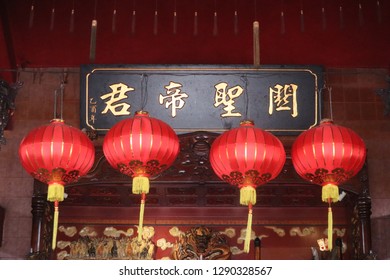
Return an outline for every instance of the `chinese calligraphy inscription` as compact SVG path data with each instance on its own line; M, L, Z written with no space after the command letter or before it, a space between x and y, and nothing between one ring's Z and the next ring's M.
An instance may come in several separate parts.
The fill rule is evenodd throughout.
M105 109L100 113L105 114L106 114L110 111L113 115L117 116L124 115L130 115L130 111L128 111L131 106L131 105L125 102L121 103L117 103L123 100L127 98L127 97L126 93L130 91L134 91L134 88L129 87L126 85L122 83L118 83L116 84L110 85L110 87L112 91L108 93L101 96L100 98L103 100L109 99L105 102L106 106Z
M223 111L224 109L225 113L221 114L221 117L242 117L241 113L237 112L233 112L236 108L234 105L235 101L234 99L239 97L243 92L243 87L239 86L238 85L234 87L228 88L228 84L224 82L223 82L216 85L215 84L216 93L215 91L214 107L217 107L221 105L224 105Z
M188 98L188 97L187 93L181 91L182 84L170 81L172 82L168 83L170 84L165 86L166 91L166 95L160 94L159 97L159 102L161 105L165 103L165 108L167 108L171 107L171 117L175 117L177 113L177 109L181 109L184 107L185 103L184 98Z
M295 84L285 84L284 86L277 84L272 88L271 86L269 89L269 114L272 115L274 111L291 111L291 116L295 118L298 116L297 96L297 92L298 86Z

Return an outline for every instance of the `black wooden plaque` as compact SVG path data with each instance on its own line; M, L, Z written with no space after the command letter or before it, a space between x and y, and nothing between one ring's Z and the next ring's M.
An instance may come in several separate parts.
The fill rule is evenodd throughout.
M318 124L321 116L320 90L323 82L321 66L265 66L257 67L246 65L82 65L81 70L81 128L92 129L103 135L117 122L133 116L135 112L141 110L148 111L151 117L157 118L169 124L178 134L186 132L203 131L223 132L231 128L238 127L241 121L249 119L254 121L255 126L279 135L291 135L298 134Z

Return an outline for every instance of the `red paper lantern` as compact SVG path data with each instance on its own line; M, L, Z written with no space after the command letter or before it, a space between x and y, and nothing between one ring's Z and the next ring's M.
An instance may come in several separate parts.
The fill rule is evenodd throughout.
M239 127L228 131L216 138L211 147L210 152L210 163L215 173L224 181L240 189L240 204L248 206L248 219L244 251L249 252L251 234L252 214L252 207L256 202L256 188L268 182L278 176L282 169L286 159L285 151L282 144L279 139L270 133L255 127L253 121L242 121Z
M123 120L114 125L108 132L105 137L103 145L103 151L106 158L110 165L124 174L133 178L132 187L133 194L141 194L141 203L138 233L138 239L140 240L142 236L143 218L146 195L149 191L149 178L158 175L172 165L178 154L179 150L179 140L173 129L163 121L150 117L147 111L138 111L133 118Z
M315 184L322 186L322 201L329 203L328 214L328 248L332 250L333 221L331 207L331 202L337 202L339 199L339 191L338 186L353 177L360 171L364 164L366 156L366 148L364 142L355 132L348 128L334 124L332 120L325 119L321 121L320 125L304 132L298 136L292 147L292 162L295 169L300 176L304 179Z
M95 151L93 143L86 135L76 128L66 125L62 119L53 119L48 125L44 125L34 129L27 134L21 142L18 153L22 165L27 172L36 179L44 183L48 184L48 191L47 200L53 202L55 206L52 248L55 249L56 245L56 238L59 212L58 209L59 202L64 200L64 185L75 182L89 171L94 162L95 156Z

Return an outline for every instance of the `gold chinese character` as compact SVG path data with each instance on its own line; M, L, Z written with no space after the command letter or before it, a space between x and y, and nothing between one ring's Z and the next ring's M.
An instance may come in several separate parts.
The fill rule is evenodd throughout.
M269 108L269 114L272 115L275 107L275 111L291 111L291 116L295 118L298 116L297 99L297 90L298 86L295 84L287 84L283 86L279 84L275 84L274 88L269 88L270 101Z
M183 85L179 83L171 82L170 81L170 85L165 86L167 96L163 96L161 93L159 96L159 101L161 105L165 102L165 108L172 107L172 111L171 113L172 117L176 117L176 111L177 109L181 109L185 106L185 102L182 98L188 98L188 96L185 92L181 92L181 89L180 89Z
M126 85L122 83L118 83L116 84L110 85L110 87L112 91L111 92L101 96L100 98L103 100L107 99L109 100L104 103L106 103L106 107L105 108L102 112L102 114L106 114L109 110L113 115L117 116L120 115L130 115L130 112L128 110L131 106L130 104L124 103L126 102L121 103L113 104L127 98L126 92L133 91L134 91L134 88L129 87Z
M222 114L221 113L221 117L240 117L241 113L232 111L236 109L234 105L234 99L240 96L243 92L243 88L239 86L232 87L228 89L228 84L223 82L216 85L215 86L216 90L214 107L219 107L222 103L225 107L222 109L227 112Z

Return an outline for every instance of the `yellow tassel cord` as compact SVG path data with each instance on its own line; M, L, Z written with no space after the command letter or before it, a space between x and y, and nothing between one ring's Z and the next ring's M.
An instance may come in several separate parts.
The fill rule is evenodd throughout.
M324 185L322 188L322 199L323 201L328 203L329 204L328 211L328 247L329 251L331 251L333 247L333 217L331 205L332 201L334 203L338 201L339 201L339 189L337 185L329 183L329 184Z
M256 190L254 187L250 186L245 186L240 188L240 204L248 206L246 205L252 204L252 205L256 204Z
M141 194L143 193L148 194L150 188L149 179L148 177L138 176L136 177L134 177L132 183L132 190L133 194Z
M244 245L244 252L249 254L251 237L252 227L252 207L256 202L256 189L252 186L244 186L240 188L240 204L243 205L247 205L248 207L248 216L246 234Z
M55 201L54 204L55 207L54 208L53 226L52 244L52 248L54 251L56 247L57 231L58 226L59 212L59 202L57 201Z
M139 218L138 235L138 241L140 241L142 240L143 226L144 212L146 196L144 192L143 194L142 192L141 197L140 211Z
M332 209L329 203L328 214L328 247L329 251L331 251L333 247L333 224Z
M252 206L253 205L249 204L248 216L246 232L245 240L244 245L244 251L245 253L249 253L250 249L250 245L252 229Z
M132 186L132 190L133 194L141 194L141 198L140 211L139 217L138 236L138 241L141 241L142 239L143 226L144 212L145 206L146 194L149 193L150 186L149 179L148 177L138 176L137 177L133 177Z

